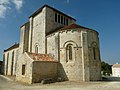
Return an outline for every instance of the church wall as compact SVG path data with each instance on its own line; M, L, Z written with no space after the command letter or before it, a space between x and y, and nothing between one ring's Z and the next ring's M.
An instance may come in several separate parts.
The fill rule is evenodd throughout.
M45 45L46 47L45 42L45 27L46 19L45 21L46 17L46 8L43 8L42 12L35 16L36 17L31 17L30 20L30 26L29 41L29 45L30 43L29 48L29 52L31 52L35 53L35 46L38 45L38 53L45 53ZM31 51L30 49L31 47Z
M19 50L20 54L24 53L23 52L24 46L24 36L25 38L24 34L25 26L22 26L20 32L20 37Z
M25 25L24 38L24 52L27 52L28 51L28 47L29 35L29 28L30 26L28 21Z
M13 49L9 51L4 52L4 75L16 75L16 66L18 58L18 48L14 48L16 49ZM13 68L12 65L12 57L14 59L13 62ZM13 57L13 53L14 51L14 55ZM12 73L11 71L12 69ZM8 54L9 54L9 55L8 56ZM7 62L7 60L8 60L8 61ZM7 65L7 63L8 63L8 64Z
M58 67L59 71L59 75L63 78L65 78L65 80L76 81L82 81L83 79L83 74L82 61L82 57L81 53L82 55L82 51L81 48L82 50L81 43L81 33L80 31L76 31L78 30L76 29L72 30L63 32L60 33L60 60L61 66ZM66 48L67 44L71 44L73 45L72 56L72 60L70 60L66 61L68 57L66 53Z
M4 69L3 74L6 75L7 75L6 71L7 65L7 53L4 52L3 57L4 58L3 61L4 65Z
M28 51L28 47L29 37L29 22L25 23L22 27L21 25L20 38L20 42L19 49L20 47L19 51L19 54L23 54L23 53Z
M90 66L89 64L90 68L90 80L101 80L101 64L100 53L99 40L98 33L94 31L88 31L88 44L89 52L88 50L89 56L89 62ZM94 59L93 47L95 47L95 51L96 59ZM95 44L94 46L92 45Z
M59 34L57 33L53 33L55 34L51 34L51 35L47 37L47 54L51 55L53 57L57 60L59 60L59 55L58 57L59 53Z
M62 22L61 21L61 17L62 15L63 19L65 17L65 19L68 19L68 24L75 23L75 21L74 20L69 18L66 16L65 16L64 15L56 11L54 11L54 10L47 7L46 10L47 10L46 15L46 33L48 33L56 30L56 28L63 26L65 26L64 23L60 23ZM60 15L60 22L58 22L58 18L57 16L57 21L55 21L55 14ZM63 21L64 22L64 19L63 20Z
M17 63L18 63L17 66L16 80L19 81L31 84L32 82L32 71L33 63L32 65L33 60L27 55L27 53L22 54L24 55L19 56L19 59ZM23 64L25 68L24 69L24 74L22 74L23 72Z
M32 75L33 79L32 80L33 83L37 82L41 82L44 78L45 79L51 78L52 80L56 80L57 76L57 63L55 62L48 62L42 61L44 62L40 61L34 61L33 64L33 71Z

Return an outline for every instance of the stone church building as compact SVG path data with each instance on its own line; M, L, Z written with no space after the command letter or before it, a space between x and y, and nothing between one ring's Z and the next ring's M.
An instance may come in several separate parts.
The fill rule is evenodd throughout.
M44 79L51 78L52 80L56 80L60 77L62 80L79 81L89 81L100 80L101 78L101 69L100 50L98 32L94 30L76 24L76 19L50 6L46 5L44 5L30 16L28 22L21 26L20 35L20 42L21 43L12 45L11 47L5 50L4 51L4 74L7 75L15 75L17 81L20 81L28 83L33 83L40 82Z

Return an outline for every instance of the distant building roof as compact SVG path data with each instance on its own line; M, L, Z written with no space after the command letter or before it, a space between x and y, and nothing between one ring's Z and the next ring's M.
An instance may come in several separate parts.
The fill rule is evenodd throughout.
M68 17L76 21L77 20L72 17L66 14L65 14L62 12L50 6L45 4L44 6L43 6L31 15L29 18L32 17L36 16L37 14L41 12L44 7L47 7L54 10L55 11L60 13L67 17Z
M120 68L120 64L115 64L111 67L116 68Z
M15 43L15 44L8 48L9 49L4 50L4 52L6 52L19 47L19 43Z
M47 54L39 54L27 52L30 57L35 61L41 61L54 62L59 62L56 60L52 57Z

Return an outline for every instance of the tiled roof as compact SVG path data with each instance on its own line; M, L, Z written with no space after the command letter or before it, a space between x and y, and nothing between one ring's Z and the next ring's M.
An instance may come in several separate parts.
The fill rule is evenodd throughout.
M64 27L59 30L62 30L73 29L80 28L89 29L89 28L84 27L74 23L67 26L64 26Z
M98 33L98 32L92 29L82 26L81 26L77 24L74 23L67 26L64 26L57 28L53 31L49 33L46 34L48 35L61 31L69 30L74 29L80 29L78 28L82 29L86 29L92 31L94 31Z
M27 52L30 57L35 61L42 61L55 62L59 62L56 60L52 57L47 54L39 54Z
M115 64L111 67L116 68L120 68L120 64Z
M19 47L19 43L15 43L15 44L8 48L9 49L4 50L4 52L6 52Z
M37 14L41 12L44 7L47 7L54 10L55 11L64 15L65 16L70 18L76 21L77 20L71 17L72 16L67 15L60 11L50 6L45 4L44 6L43 6L31 15L29 18L32 17L36 16Z

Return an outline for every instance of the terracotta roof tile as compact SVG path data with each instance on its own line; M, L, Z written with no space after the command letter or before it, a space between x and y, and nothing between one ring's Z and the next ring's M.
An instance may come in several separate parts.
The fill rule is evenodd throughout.
M120 64L115 64L111 67L116 68L120 68Z
M84 27L74 23L67 26L64 26L64 27L59 30L62 30L73 29L80 28L89 29L89 28Z
M82 26L81 26L77 24L73 23L74 24L71 24L67 26L65 26L59 27L52 31L52 32L46 34L48 35L61 31L69 30L74 29L78 29L78 28L82 29L80 28L90 30L94 31L98 33L98 32L92 29Z
M35 61L42 61L55 62L59 62L56 60L52 57L47 54L39 54L27 52L30 57Z
M6 52L19 47L19 43L15 43L15 44L8 48L9 49L4 50L4 52Z

